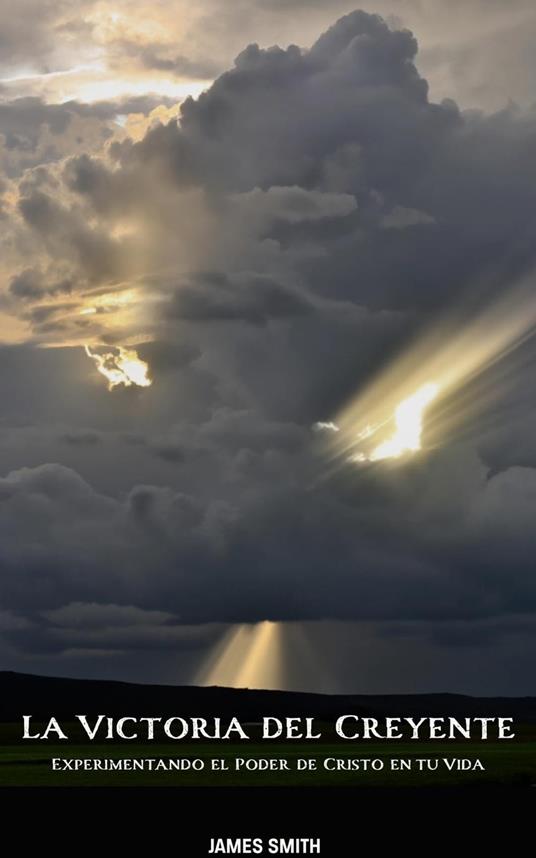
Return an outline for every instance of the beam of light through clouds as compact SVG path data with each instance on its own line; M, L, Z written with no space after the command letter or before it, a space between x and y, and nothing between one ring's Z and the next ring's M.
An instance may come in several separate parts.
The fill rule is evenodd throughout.
M491 366L503 359L534 333L536 325L536 300L532 276L519 283L463 324L459 323L461 305L454 310L451 317L420 337L395 361L356 396L329 425L338 429L328 433L334 457L361 463L400 458L405 453L416 453L421 449L425 415L432 405L457 392ZM445 427L463 423L464 414L445 419ZM369 438L377 438L383 431L386 436L370 450ZM442 439L440 425L435 432L444 443L447 439L447 429ZM395 433L390 432L394 415ZM367 441L368 451L363 451L363 443Z
M211 653L207 662L201 667L196 678L198 684L207 686L218 685L242 688L281 688L283 679L282 624L264 621L253 625L244 624L231 627L226 633Z
M325 646L319 648L314 637L310 632L310 624L290 621L280 622L262 621L257 623L232 625L224 629L194 672L191 680L197 685L282 690L313 690L323 693L335 692L338 688L333 683ZM319 623L317 627L321 633L326 634L325 623Z

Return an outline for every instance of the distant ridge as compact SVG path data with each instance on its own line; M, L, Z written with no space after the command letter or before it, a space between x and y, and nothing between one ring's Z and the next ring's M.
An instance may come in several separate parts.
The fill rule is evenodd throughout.
M38 720L54 716L68 720L76 714L96 715L169 716L177 715L228 718L235 716L243 720L255 721L265 715L311 717L329 719L341 714L354 713L383 716L485 716L512 717L521 723L536 723L536 697L476 697L446 693L398 695L328 695L296 692L188 686L145 685L119 681L59 678L4 671L0 671L0 722L18 721L23 714L31 714Z

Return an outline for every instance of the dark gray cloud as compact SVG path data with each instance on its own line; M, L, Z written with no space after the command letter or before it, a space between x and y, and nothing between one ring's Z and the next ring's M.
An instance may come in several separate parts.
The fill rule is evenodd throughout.
M69 4L62 1L58 2L54 0L23 0L16 8L10 7L8 3L3 0L1 8L3 25L0 45L3 66L11 69L19 64L23 66L27 65L29 57L35 56L42 69L46 68L46 58L53 50L54 45L53 24L57 16Z
M411 34L393 32L378 18L356 13L338 23L307 53L294 48L263 51L252 45L239 56L235 68L221 76L207 93L182 105L182 121L153 129L140 144L124 148L124 171L154 170L167 181L176 181L178 188L200 185L214 192L234 192L244 206L261 187L268 198L276 189L297 185L314 192L353 194L357 203L354 214L328 225L311 222L258 224L259 238L274 242L270 249L286 258L313 289L383 309L442 304L489 272L507 282L534 264L530 234L536 189L527 179L536 133L535 115L511 108L491 117L460 113L454 103L432 104L426 98L427 87L414 66L416 43ZM392 229L406 211L405 229ZM307 241L315 247L317 253L307 253Z
M168 44L156 42L149 42L143 43L125 40L115 40L114 50L138 62L142 68L170 73L182 79L207 80L212 80L223 70L220 65L209 59L193 60L183 54L179 54Z
M126 97L110 101L99 101L89 104L70 101L59 104L48 104L41 97L31 96L0 102L0 140L3 144L0 156L0 166L9 177L20 177L27 169L57 162L77 152L99 151L117 128L117 119L131 114L147 115L157 107L163 105L170 106L174 103L171 98L148 96Z
M313 485L315 467L296 437L290 447L281 428L268 437L243 433L224 454L220 435L206 435L207 447L195 453L208 459L218 478L218 494L209 499L158 486L135 486L123 501L100 494L71 470L55 464L11 473L0 485L4 605L16 614L32 611L54 611L73 601L125 605L137 599L147 610L158 611L164 606L183 623L240 622L264 619L333 619L440 622L490 618L535 610L536 592L529 569L534 539L529 506L536 479L533 469L511 468L491 478L474 453L461 449L430 456L401 475L393 470L377 479L354 475L320 490Z
M66 432L61 438L61 440L68 444L76 446L79 445L85 446L86 445L92 446L101 443L101 436L96 432L90 430L85 432L84 431Z
M103 605L92 603L71 603L58 609L46 612L45 616L58 627L92 629L110 626L119 626L158 625L173 619L172 615L164 612L154 611L145 611L139 608L129 606Z
M32 300L44 298L48 295L70 294L74 285L69 279L65 279L57 283L49 284L43 282L43 277L42 272L34 269L25 269L12 278L9 284L9 291L15 297L24 300ZM45 307L36 308L36 312L39 311L45 315L47 314L47 310L57 310L57 304L49 308Z
M256 325L265 324L271 318L285 318L303 315L313 311L312 305L304 297L294 293L269 277L254 273L237 278L234 282L224 275L212 275L198 276L193 284L180 286L171 305L166 306L165 314L192 321L229 321L243 320Z
M25 222L41 240L51 258L56 255L65 260L74 261L85 282L95 283L106 282L118 278L127 271L128 262L121 256L119 242L113 240L104 228L88 226L82 214L67 208L54 200L48 194L35 190L20 200L19 209ZM20 282L20 276L14 282Z

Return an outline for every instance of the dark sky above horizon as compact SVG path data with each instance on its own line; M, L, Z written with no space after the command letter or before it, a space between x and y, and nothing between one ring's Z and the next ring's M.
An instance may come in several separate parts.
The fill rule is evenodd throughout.
M536 262L536 112L534 104L536 9L530 0L371 0L361 12L342 0L216 0L151 2L144 0L22 0L16 6L0 2L0 666L48 674L192 683L239 626L270 621L278 625L279 678L258 671L259 682L307 690L373 692L453 691L478 694L535 694L536 421L533 276ZM363 464L331 458L334 431L317 431L317 424L370 418L365 403L398 402L414 391L416 377L439 383L439 397L422 417L422 448L391 461ZM109 387L83 346L150 373L151 386Z

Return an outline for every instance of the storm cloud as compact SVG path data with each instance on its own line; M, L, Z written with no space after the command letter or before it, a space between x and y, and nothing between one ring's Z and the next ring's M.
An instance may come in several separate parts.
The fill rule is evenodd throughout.
M472 423L397 466L346 467L332 474L314 423L331 420L342 405L411 343L417 334L440 326L447 313L477 312L534 272L536 187L532 165L536 136L535 110L511 104L495 112L462 110L451 98L436 102L420 69L417 35L359 10L340 19L309 47L247 47L201 96L184 100L177 116L153 114L153 102L48 105L35 98L0 105L5 145L6 253L1 312L17 326L19 345L1 349L0 395L6 404L0 435L0 547L5 639L17 653L111 652L208 646L222 623L340 621L365 624L385 640L423 638L435 646L456 647L491 641L526 630L536 606L530 559L535 548L532 507L536 491L535 409L527 390L534 354L529 342L522 358L485 378L496 390L493 406L484 394ZM107 392L81 348L85 342L121 343L128 341L151 367L152 387ZM122 47L130 58L161 71L187 73L191 60L156 43L154 47ZM122 115L142 114L136 134L122 133ZM280 3L248 4L278 16Z

